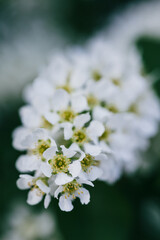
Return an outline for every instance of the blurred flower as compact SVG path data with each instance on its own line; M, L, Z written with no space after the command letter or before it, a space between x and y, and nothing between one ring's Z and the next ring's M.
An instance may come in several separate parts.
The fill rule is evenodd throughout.
M39 212L41 213L32 212L31 209L21 204L17 205L16 204L6 220L5 231L7 232L3 235L2 240L29 240L44 239L48 240L52 239L53 240L58 240L62 238L58 237L57 236L57 229L56 222L54 218L50 213L46 212Z
M138 38L143 36L160 37L160 2L155 0L151 1L147 1L141 2L135 4L131 4L128 6L122 11L116 12L115 16L112 17L110 22L111 22L109 26L106 30L106 31L102 33L102 35L104 34L111 42L119 46L120 47L125 48L129 46L137 40Z

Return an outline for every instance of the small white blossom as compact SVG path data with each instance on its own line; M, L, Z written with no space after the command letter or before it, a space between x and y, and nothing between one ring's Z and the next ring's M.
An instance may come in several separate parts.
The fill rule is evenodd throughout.
M77 158L74 156L78 153L77 151L77 147L73 144L70 148L66 149L64 145L60 146L61 150L61 151L58 152L56 147L52 147L47 149L43 154L44 158L48 161L42 164L41 170L45 176L50 177L51 177L52 173L56 175L55 179L55 183L58 185L63 185L68 182L72 181L76 177L77 177L81 169L81 167L80 160L84 157L80 156L81 157ZM80 151L78 152L82 154L82 151ZM72 159L73 157L73 161Z
M45 196L44 203L44 207L47 208L49 204L51 199L50 198L50 194L49 196L50 191L50 187L47 186L47 180L46 178L42 176L43 177L33 177L29 175L25 174L21 175L20 174L20 178L17 180L17 184L18 188L23 190L32 188L31 189L28 194L27 203L31 205L34 205L42 201L44 194Z
M81 203L84 204L88 204L90 200L90 196L89 191L82 187L82 183L86 183L85 181L73 180L73 181L61 186L59 186L55 192L55 197L57 198L60 193L62 194L59 199L59 205L60 209L67 212L72 210L73 208L73 206L72 201L78 197L79 198Z
M73 123L65 123L61 125L64 127L64 136L65 140L73 139L72 140L72 141L80 145L83 144L84 148L85 147L87 143L92 142L96 143L98 139L103 133L104 131L104 127L102 123L98 121L94 120L90 122L88 127L85 127L85 124L89 122L91 119L91 117L89 113L85 113L85 114L78 115L74 120ZM89 146L88 144L87 146Z

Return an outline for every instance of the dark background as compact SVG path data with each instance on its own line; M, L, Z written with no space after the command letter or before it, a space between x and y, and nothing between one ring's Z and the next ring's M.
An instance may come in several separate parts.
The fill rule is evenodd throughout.
M59 227L65 240L79 239L104 240L160 240L160 155L157 150L155 152L155 144L159 144L158 137L151 140L151 147L144 156L150 165L149 169L137 172L134 176L124 176L115 184L111 186L101 182L96 182L94 189L90 188L91 197L91 201L88 206L83 206L77 201L74 202L75 209L69 213L61 212L58 206L57 200L53 200L49 208L50 212L55 212L58 220ZM0 43L8 40L8 36L12 35L22 27L28 28L34 17L38 15L52 27L53 22L65 34L71 43L82 42L92 35L98 30L108 23L111 15L116 13L116 11L122 9L130 3L137 1L99 0L60 0L50 1L44 6L42 0L37 6L32 9L20 12L14 7L14 12L10 2L12 1L0 0L0 22L5 24L6 31L0 31ZM0 185L1 192L0 197L0 231L2 232L3 223L10 204L17 199L21 199L26 202L27 191L18 190L15 183L18 177L18 173L15 168L15 162L19 153L12 148L11 143L11 136L13 129L20 125L20 120L18 114L18 108L24 104L20 95L14 99L6 98L9 100L0 103ZM160 40L143 37L136 43L142 54L146 72L151 73L155 71L160 71ZM158 76L154 85L155 90L160 96L160 76ZM40 211L43 207L43 203L31 208L35 211Z

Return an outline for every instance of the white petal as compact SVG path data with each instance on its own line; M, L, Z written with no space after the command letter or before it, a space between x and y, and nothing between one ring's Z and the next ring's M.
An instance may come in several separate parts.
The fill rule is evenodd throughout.
M55 110L59 111L66 108L68 106L69 100L69 95L65 90L61 89L58 90L57 89L53 97L53 105Z
M69 148L69 149L74 151L77 152L81 152L81 150L79 146L75 143L72 143L70 147Z
M99 154L100 154L101 150L101 147L93 145L94 144L85 143L84 145L85 153L87 153L93 156L95 156Z
M93 110L93 119L100 121L102 121L102 122L107 120L111 115L111 112L110 112L106 109L102 107L98 106L96 106Z
M158 124L155 122L154 122L148 118L149 119L145 119L141 118L142 119L137 119L137 122L136 119L134 124L135 126L135 130L137 130L139 134L142 134L142 136L149 138L155 135L156 133L157 131L158 133Z
M50 97L53 93L52 85L47 81L45 81L47 80L42 78L38 78L34 80L34 82L25 88L23 93L24 99L28 102L32 102L33 99L36 94L37 97L37 95L45 97Z
M32 179L34 178L30 175L28 174L27 174L20 174L20 178L29 179L27 180Z
M82 151L80 151L80 155L81 154L78 160L81 161L84 159L85 155L86 154Z
M101 180L105 181L109 183L113 183L120 178L120 177L122 173L122 164L120 162L116 161L115 160L112 156L108 158L107 156L106 158L104 154L101 158L101 162L100 166L103 171L103 173L100 177L100 181Z
M89 191L84 188L80 188L80 189L76 191L75 196L79 197L82 204L88 204L90 200L90 196Z
M46 112L50 110L50 104L49 99L44 96L41 96L35 95L32 101L32 104L39 114L42 115Z
M57 198L58 198L59 192L60 194L63 190L63 187L61 186L59 186L56 190L54 194L54 197Z
M41 117L36 111L33 107L29 106L25 106L21 108L20 109L19 113L23 124L24 124L25 127L30 128L35 128L40 126L41 121Z
M35 148L35 143L36 145L38 140L43 140L41 139L45 140L49 139L49 138L48 134L46 130L41 128L38 128L36 129L30 134L25 137L25 139L23 139L22 143L24 147L32 149Z
M32 185L32 183L33 177L29 175L20 175L20 177L17 181L16 183L18 188L23 190L24 189L29 189L31 187L29 183L31 182Z
M73 177L74 178L78 176L81 170L81 164L79 160L74 161L72 164L70 164L68 169L70 173Z
M51 197L48 193L45 197L44 201L44 205L45 209L47 209L51 201Z
M52 173L52 169L50 165L44 162L42 164L41 162L41 167L40 168L43 174L47 177L51 177Z
M50 123L54 125L55 124L58 122L60 118L58 114L53 112L48 112L44 114L45 119Z
M49 178L48 181L50 189L50 195L53 196L55 195L55 192L57 188L57 185L55 183L55 177L53 174L52 177Z
M55 183L58 185L63 185L67 183L72 181L73 179L74 178L70 176L62 172L63 173L58 173L56 176Z
M48 133L45 129L39 128L38 128L33 131L33 135L35 140L36 141L41 139L46 140L49 138Z
M72 97L71 101L71 105L73 110L78 113L81 112L86 111L84 110L88 110L88 106L87 101L85 97L81 95L77 96Z
M39 189L34 189L30 191L29 191L28 195L27 202L29 205L36 205L37 204L42 200L43 196L41 192L40 193Z
M65 195L64 195L60 197L59 202L59 206L62 211L64 211L68 212L72 210L73 208L73 206L72 201L70 197L68 197ZM66 198L64 197L66 196Z
M85 156L85 154L76 143L72 143L70 147L68 148L75 151L81 154L80 155L80 156L78 160L81 161Z
M43 156L47 161L51 159L56 155L57 147L53 146L44 151Z
M80 66L77 67L79 68L74 68L72 72L70 80L71 86L73 86L73 88L78 89L80 89L83 85L86 80L86 72L82 72L84 71L83 67L82 70Z
M22 190L29 189L30 187L28 181L25 180L27 179L23 179L21 178L17 180L16 184L18 188Z
M21 143L23 147L27 149L28 147L28 149L32 149L36 147L35 146L36 142L34 137L33 134L31 134L27 135L24 139L23 137L22 143Z
M105 130L105 129L102 123L98 121L94 120L93 120L90 124L88 128L87 129L87 134L91 139L95 137L100 137L103 133Z
M69 148L68 149L63 145L59 146L61 147L64 157L65 155L68 159L69 158L73 157L76 153L77 152Z
M82 180L83 180L87 181L88 177L88 174L82 170L81 170L78 177Z
M79 129L83 127L86 123L90 121L91 117L89 113L84 113L86 114L81 114L77 116L74 120L74 126Z
M47 194L50 192L50 188L45 184L44 183L42 180L38 180L37 179L36 184L42 191L43 192Z
M87 172L88 176L88 178L90 181L94 181L99 178L102 174L103 173L102 169L99 168L95 166L93 166L89 168Z
M53 147L54 146L57 150L57 145L54 139L50 137L47 137L47 141L49 139L51 142L51 147ZM53 132L56 133L56 130ZM56 129L55 127L54 129ZM59 131L59 128L58 129Z
M112 149L103 141L101 141L100 144L100 146L103 152L109 153L113 153Z
M13 133L13 143L12 143L14 148L18 150L26 150L26 148L22 143L26 136L30 134L30 130L27 129L23 127L19 127L15 129Z
M83 179L78 179L78 182L81 184L86 184L90 186L94 187L94 185L91 181Z
M68 139L72 138L73 132L72 127L73 129L73 125L70 123L65 123L61 124L61 127L64 128L64 139L66 140L70 140Z
M32 155L22 155L17 159L16 163L16 167L18 171L22 172L33 171L38 169L40 162L37 158L36 156Z

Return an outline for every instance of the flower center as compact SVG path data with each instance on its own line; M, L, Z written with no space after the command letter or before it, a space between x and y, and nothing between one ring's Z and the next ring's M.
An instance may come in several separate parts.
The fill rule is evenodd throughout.
M36 155L37 154L41 156L43 155L44 151L48 149L48 147L49 149L51 145L51 141L49 138L48 140L44 141L46 140L38 140L37 147L36 148L32 150L32 153Z
M65 85L59 86L58 85L57 89L62 89L68 92L69 93L71 93L73 90L70 85L66 83Z
M63 186L63 193L69 193L67 194L71 195L81 187L81 183L80 185L76 180L71 181L73 182L68 183Z
M70 85L70 74L72 73L68 73L68 76L66 78L65 84L60 86L57 86L57 89L62 89L68 92L69 93L70 93L74 90L73 89Z
M98 105L98 101L99 103L98 99L91 94L92 95L87 96L87 100L88 104L91 108L96 107L94 106Z
M107 127L103 133L99 138L100 141L107 141L109 137L112 132L112 130L108 128Z
M68 109L60 112L60 116L62 120L63 121L67 121L72 122L76 115L71 109Z
M115 78L113 78L112 81L113 84L117 86L121 86L121 83L119 79Z
M53 174L56 174L60 172L64 172L64 173L68 172L68 168L70 163L71 163L71 160L65 156L64 156L61 154L58 155L54 157L55 158L49 160L49 164L50 164L53 170Z
M129 107L128 112L129 112L133 113L138 114L138 110L136 104L133 104Z
M47 129L51 130L53 126L52 124L43 117L42 118L42 122L41 127Z
M110 105L106 107L108 108L107 109L112 112L115 113L119 112L118 111L117 107L114 105Z
M102 77L101 73L97 70L95 70L92 72L92 76L95 81L99 81Z
M88 154L86 154L86 156L81 162L81 166L83 171L86 172L87 172L88 168L91 166L98 166L99 165L99 161L97 160L95 160L95 158Z
M86 133L84 129L80 129L82 130L78 130L74 131L73 137L73 141L80 144L86 142L87 141L87 137Z

